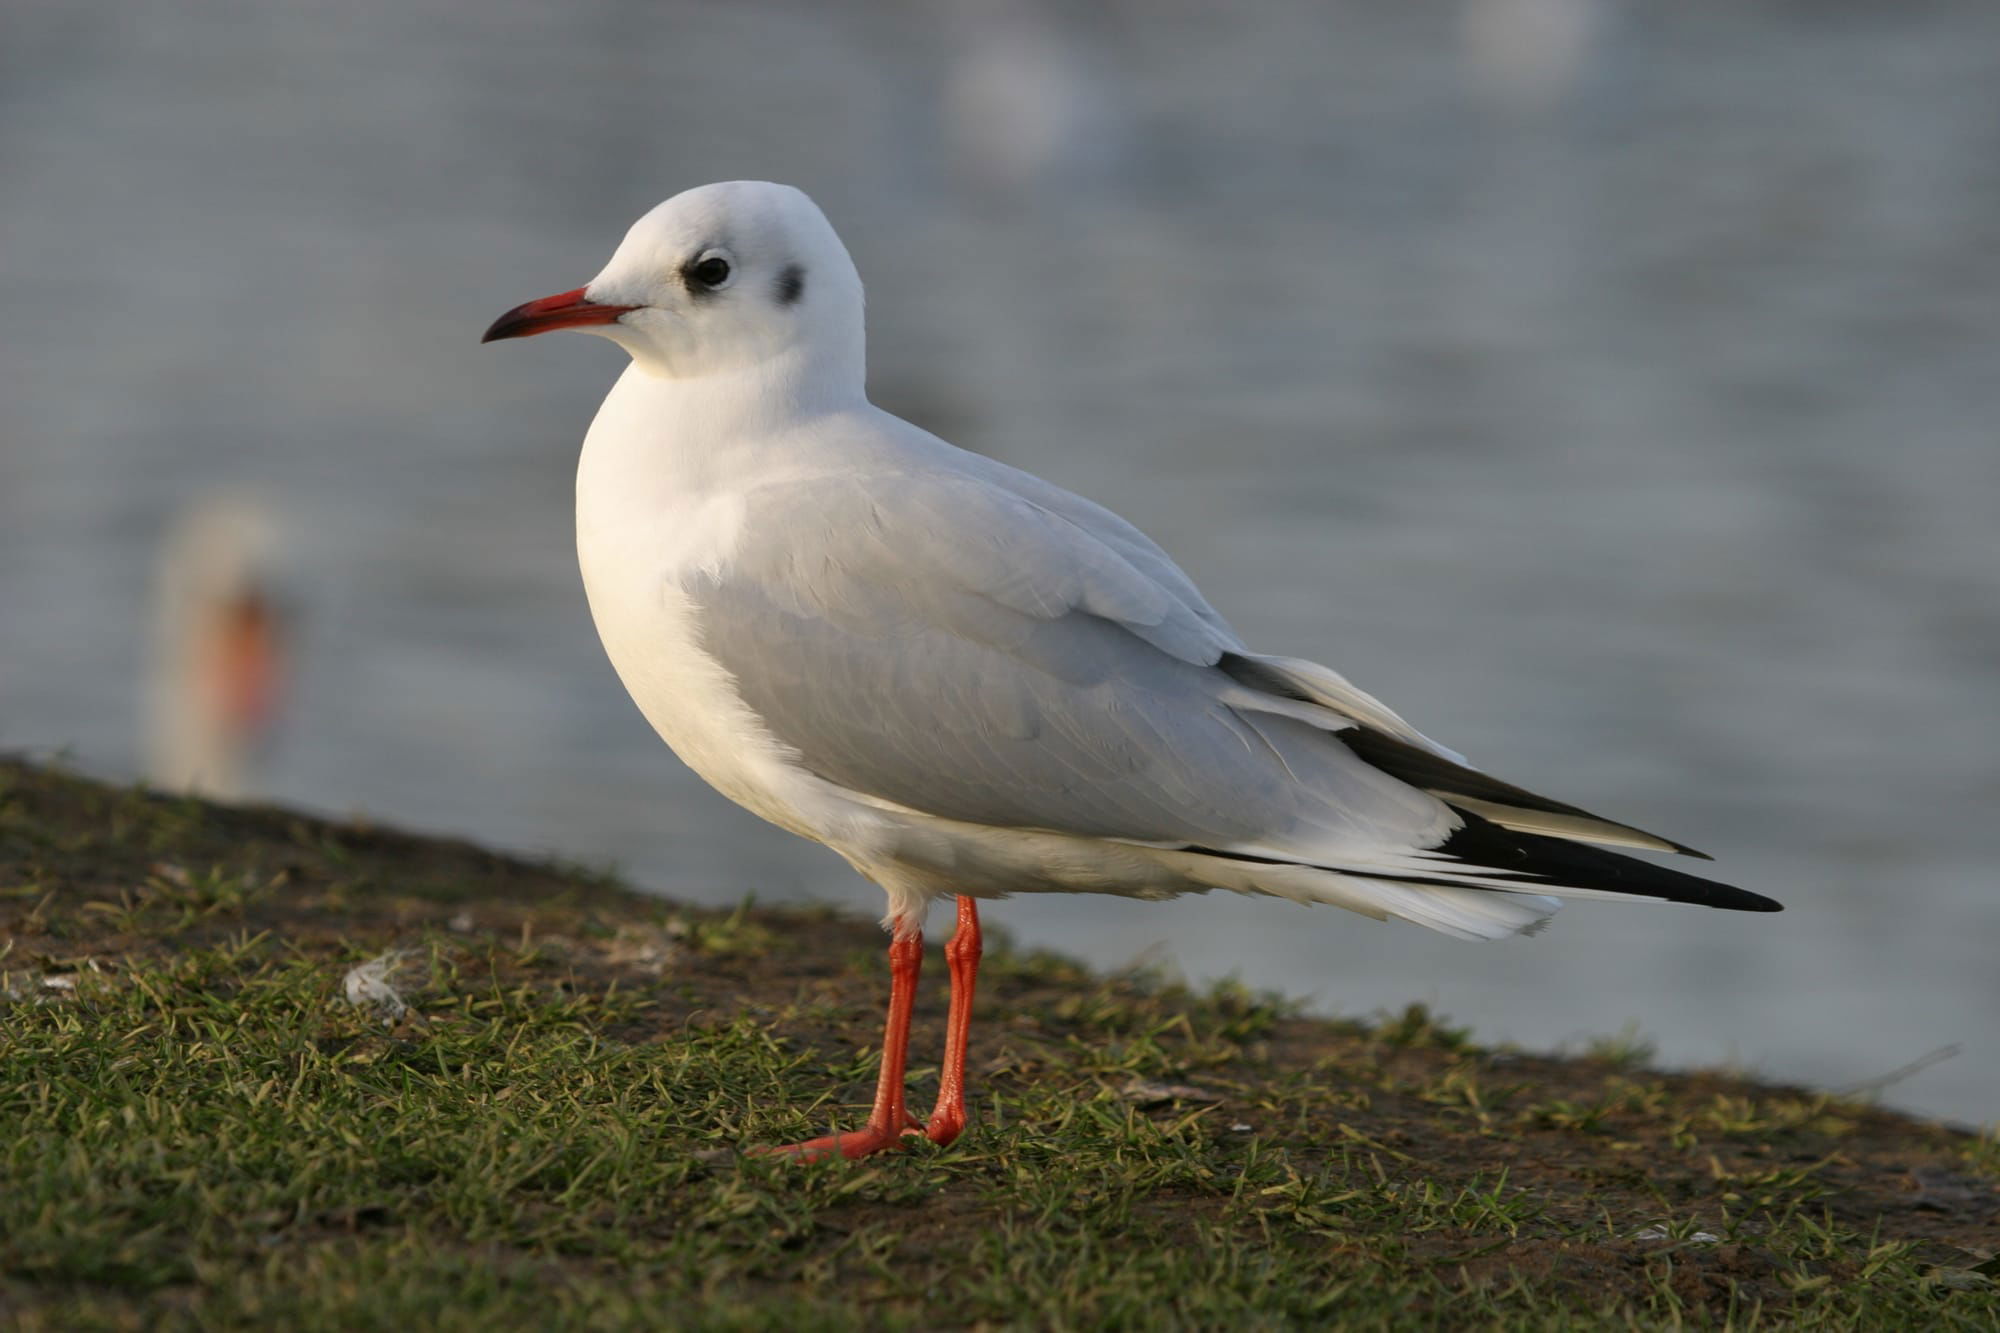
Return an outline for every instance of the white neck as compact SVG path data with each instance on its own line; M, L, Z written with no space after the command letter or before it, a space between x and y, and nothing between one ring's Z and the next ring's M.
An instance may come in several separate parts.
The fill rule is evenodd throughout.
M866 408L867 402L858 364L835 375L823 355L810 360L791 352L738 370L685 378L662 378L636 363L628 367L602 405L585 439L578 474L579 518L587 505L597 511L675 506L786 461L776 455L813 419Z

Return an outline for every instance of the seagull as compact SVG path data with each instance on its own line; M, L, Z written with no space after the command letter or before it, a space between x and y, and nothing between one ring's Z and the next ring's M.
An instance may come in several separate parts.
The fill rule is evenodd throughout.
M1771 899L1601 848L1705 854L1485 774L1324 665L1252 651L1157 544L1110 511L1032 475L959 448L870 404L864 388L863 283L836 231L806 193L777 183L736 181L689 189L646 213L587 285L508 310L482 342L574 329L611 338L632 358L584 438L576 481L578 556L592 615L609 658L641 712L681 760L721 793L779 827L826 845L887 893L891 989L876 1099L864 1128L761 1150L801 1158L862 1157L920 1136L947 1145L967 1126L965 1065L981 942L978 900L1023 892L1105 893L1152 900L1217 889L1332 905L1477 941L1536 932L1567 898L1643 899L1745 911L1780 911ZM957 928L945 951L951 986L939 1096L927 1121L905 1107L906 1052L929 903L955 896Z

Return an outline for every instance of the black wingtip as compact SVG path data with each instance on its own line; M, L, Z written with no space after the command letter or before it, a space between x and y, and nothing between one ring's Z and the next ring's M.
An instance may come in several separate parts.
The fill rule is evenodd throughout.
M1726 910L1770 913L1784 910L1782 904L1764 895L1585 844L1506 829L1478 815L1453 807L1466 822L1430 854L1519 878L1523 891L1543 886L1558 892L1563 887L1621 893Z
M1361 760L1399 780L1435 795L1451 805L1454 797L1480 801L1492 805L1577 818L1658 842L1675 853L1706 861L1713 859L1710 855L1692 847L1569 804L1548 798L1459 764L1432 751L1362 726L1329 733ZM1262 678L1242 673L1237 677L1248 682L1261 682ZM1221 665L1226 672L1233 668L1227 656Z

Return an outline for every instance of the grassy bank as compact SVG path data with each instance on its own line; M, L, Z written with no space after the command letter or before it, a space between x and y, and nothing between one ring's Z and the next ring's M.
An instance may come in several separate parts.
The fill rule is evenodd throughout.
M871 923L801 911L702 912L632 895L599 878L447 843L297 816L152 797L22 765L0 767L0 1320L31 1330L169 1324L321 1328L622 1326L737 1327L1463 1326L1774 1325L1991 1328L2000 1322L2000 1149L1992 1142L1821 1095L1715 1075L1654 1073L1615 1048L1572 1060L1487 1050L1419 1009L1373 1026L1303 1019L1270 997L1096 976L1053 956L989 951L975 1033L975 1125L956 1147L804 1167L717 1151L858 1124L870 1092L886 979L882 936ZM912 1099L924 1101L941 1037L944 976L934 956L918 1013Z

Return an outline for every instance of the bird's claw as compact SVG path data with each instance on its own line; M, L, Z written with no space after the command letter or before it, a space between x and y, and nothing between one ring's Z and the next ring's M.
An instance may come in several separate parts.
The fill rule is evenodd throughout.
M834 1134L792 1144L759 1146L747 1150L750 1156L779 1156L802 1162L812 1162L836 1156L851 1160L883 1151L900 1150L905 1146L905 1139L912 1131L906 1128L890 1131L871 1125L858 1130Z

